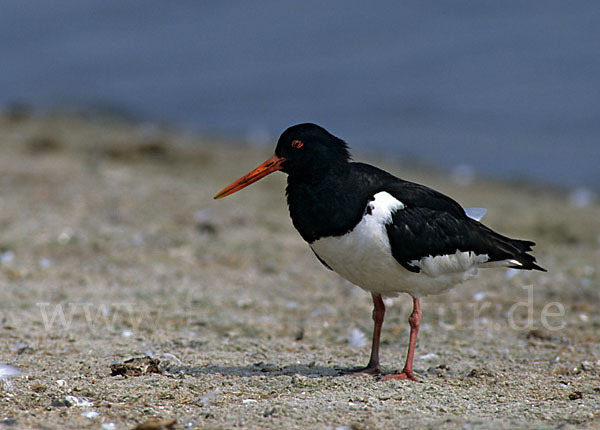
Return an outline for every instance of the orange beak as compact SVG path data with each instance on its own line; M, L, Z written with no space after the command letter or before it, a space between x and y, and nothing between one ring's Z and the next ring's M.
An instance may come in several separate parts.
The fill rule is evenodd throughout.
M285 158L275 155L250 172L233 183L226 187L214 196L214 199L220 199L236 192L248 186L271 173L283 169L282 164L285 160Z

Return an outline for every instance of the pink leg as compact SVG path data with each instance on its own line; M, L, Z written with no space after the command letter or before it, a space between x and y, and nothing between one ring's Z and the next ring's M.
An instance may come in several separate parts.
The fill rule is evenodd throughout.
M401 373L395 374L385 375L382 380L397 379L408 379L416 381L416 379L413 373L413 362L419 328L422 317L422 313L420 307L420 303L418 299L413 297L413 312L409 318L410 330L410 334L408 350L406 361L403 371Z
M385 307L381 295L376 294L372 294L372 298L374 306L372 317L374 321L374 328L372 342L372 348L369 362L366 367L355 370L346 371L347 374L380 374L379 350L381 330L384 319L385 311Z

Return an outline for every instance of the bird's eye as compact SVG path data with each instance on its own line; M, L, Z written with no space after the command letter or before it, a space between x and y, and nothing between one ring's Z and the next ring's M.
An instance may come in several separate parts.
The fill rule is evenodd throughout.
M298 140L294 140L291 142L291 146L296 149L302 148L304 144L302 141Z

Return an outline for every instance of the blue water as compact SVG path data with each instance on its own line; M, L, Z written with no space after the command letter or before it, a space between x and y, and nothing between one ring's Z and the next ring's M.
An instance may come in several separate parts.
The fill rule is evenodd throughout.
M186 1L58 0L50 1L4 0L0 9L0 105L21 101L44 109L58 106L107 107L197 130L273 139L289 125L306 121L317 122L348 141L352 147L408 159L412 157L446 168L465 164L486 175L504 178L527 178L551 184L600 188L600 3L592 1L473 1L405 2L392 0L371 2L355 1Z

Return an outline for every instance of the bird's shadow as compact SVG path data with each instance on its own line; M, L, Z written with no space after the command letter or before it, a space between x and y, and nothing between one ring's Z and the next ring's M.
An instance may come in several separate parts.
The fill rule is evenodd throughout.
M309 377L325 377L340 376L344 370L338 367L318 366L312 364L302 364L279 366L269 363L261 363L263 362L252 365L240 366L220 366L210 365L198 367L199 366L177 366L170 369L171 373L178 373L193 376L200 376L208 374L219 374L227 376L252 377L264 375L271 376L292 376L297 375Z

